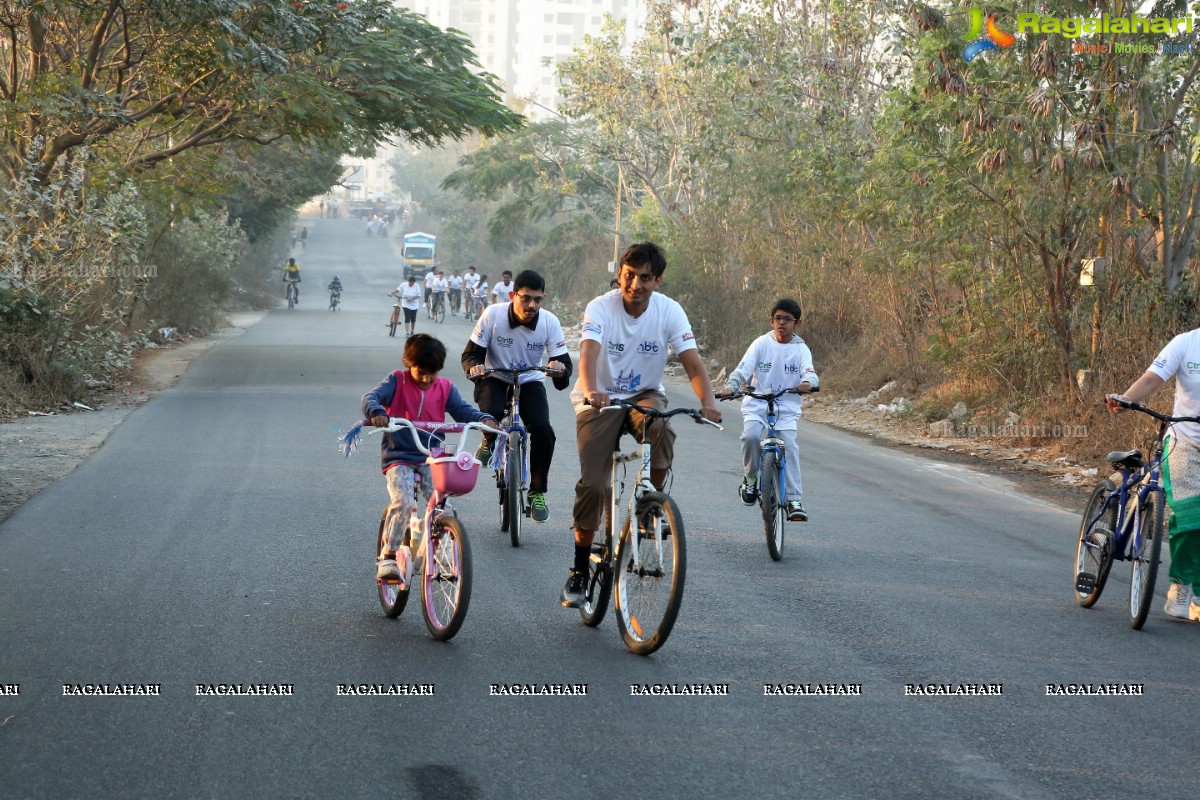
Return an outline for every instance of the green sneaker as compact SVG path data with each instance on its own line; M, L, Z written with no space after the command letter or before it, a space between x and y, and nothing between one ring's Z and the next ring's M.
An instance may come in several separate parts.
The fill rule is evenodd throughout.
M491 450L486 439L484 439L480 444L475 453L475 458L480 461L484 467L488 467L491 456Z
M536 522L543 523L548 520L549 512L548 506L543 492L530 492L529 499L532 519Z

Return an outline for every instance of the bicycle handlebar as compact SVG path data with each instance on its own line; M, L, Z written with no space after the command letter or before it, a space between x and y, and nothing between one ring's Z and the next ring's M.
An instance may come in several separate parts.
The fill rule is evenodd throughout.
M467 376L469 380L475 381L496 373L512 377L515 381L521 373L538 371L548 375L555 376L559 375L564 371L559 369L553 369L543 366L529 366L531 367L509 368L494 367L492 368L486 368L483 372Z
M1200 423L1200 416L1172 416L1161 414L1137 402L1128 400L1115 396L1111 397L1119 406L1144 413L1164 423L1169 424L1183 422Z
M774 400L786 394L796 394L801 395L820 392L820 386L815 386L803 392L797 387L785 389L772 393L761 393L743 389L726 396L717 396L718 400L728 400L739 399L746 396L765 401Z
M699 422L710 425L722 431L724 430L723 426L704 417L698 409L678 408L664 412L652 407L645 407L625 399L609 398L610 405L599 409L600 412L608 411L620 407L629 410L635 410L647 416L665 419L681 414L686 415ZM587 398L584 398L584 405L591 405Z
M462 432L464 436L460 438L455 453L461 452L465 438L465 434L471 430L480 430L502 435L506 432L478 422L465 423L443 423L414 421L403 418L389 418L389 426L373 430L383 433L405 430L409 431L418 449L427 456L432 455L430 451L422 443L417 433L418 430L434 433L449 433ZM366 427L371 427L370 420L364 420L362 424Z

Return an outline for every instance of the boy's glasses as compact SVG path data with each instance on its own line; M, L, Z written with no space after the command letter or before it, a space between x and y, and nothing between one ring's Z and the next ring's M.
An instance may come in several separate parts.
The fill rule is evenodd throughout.
M789 316L776 315L771 318L773 322L784 324L791 324L797 322L796 318Z
M519 293L517 293L512 296L518 300L526 304L540 305L545 301L545 296L535 296Z

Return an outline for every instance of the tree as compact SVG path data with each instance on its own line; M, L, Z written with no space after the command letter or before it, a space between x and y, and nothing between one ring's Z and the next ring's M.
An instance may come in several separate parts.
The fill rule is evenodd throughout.
M464 36L433 27L422 17L379 0L334 3L291 0L103 0L48 0L36 3L7 1L0 8L0 94L6 106L0 138L0 168L11 178L32 160L38 180L46 180L59 156L87 143L126 170L150 168L189 149L242 140L266 143L287 135L302 143L317 143L330 152L369 151L385 139L400 137L428 145L476 131L494 133L516 127L522 119L501 105L493 76L471 72L478 65Z

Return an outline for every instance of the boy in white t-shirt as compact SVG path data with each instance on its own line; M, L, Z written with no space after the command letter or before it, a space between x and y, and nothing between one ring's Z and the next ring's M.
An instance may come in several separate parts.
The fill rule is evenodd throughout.
M462 291L464 284L464 278L460 275L458 270L454 269L451 276L447 279L449 293L450 307L452 316L456 316L462 300Z
M1170 584L1164 611L1173 618L1200 621L1200 609L1195 590L1200 584L1200 425L1193 423L1176 423L1166 441L1163 474L1167 499L1172 511L1168 539L1171 555L1169 574ZM1172 377L1177 380L1173 416L1200 416L1200 328L1176 336L1165 347L1143 375L1121 395L1106 395L1108 409L1116 413L1123 411L1115 399L1139 402L1145 400Z
M622 254L618 276L620 291L611 291L592 300L584 311L578 380L570 397L575 407L581 477L577 484L573 516L575 545L573 565L559 600L563 606L575 608L583 604L588 562L595 530L601 525L608 486L610 461L623 429L628 428L640 442L648 439L651 445L651 482L658 488L664 485L673 460L674 433L666 420L653 420L635 412L601 412L612 397L666 410L667 401L662 384L669 346L683 365L706 419L719 423L721 419L704 364L699 355L688 318L678 302L658 293L667 260L658 245L646 242L632 245Z
M557 317L543 307L546 295L545 281L536 271L526 270L517 275L512 301L489 306L481 315L462 354L461 363L465 374L473 378L489 368L517 369L540 366L544 357L548 360L547 367L558 372L551 376L555 388L561 391L568 387L572 366L561 325ZM529 501L532 520L542 523L548 520L549 510L545 495L556 439L550 420L545 375L541 371L520 374L522 420L529 434ZM511 377L495 374L476 380L474 394L476 405L501 419L511 403L513 389ZM495 436L484 436L485 448L491 448Z
M748 383L755 392L763 393L792 388L809 391L820 383L813 367L811 351L794 330L802 315L798 301L786 298L773 304L770 316L772 331L753 341L718 396L727 397ZM776 430L784 442L786 470L786 505L789 520L800 522L808 519L801 503L802 488L799 453L796 442L797 423L801 414L801 396L789 393L776 400ZM741 435L744 475L739 494L744 505L753 505L758 498L757 482L760 459L760 442L767 424L767 402L746 396L742 403L744 429Z
M512 271L504 270L502 273L501 281L494 285L491 293L492 303L505 303L509 302L510 294L516 290L513 281Z

